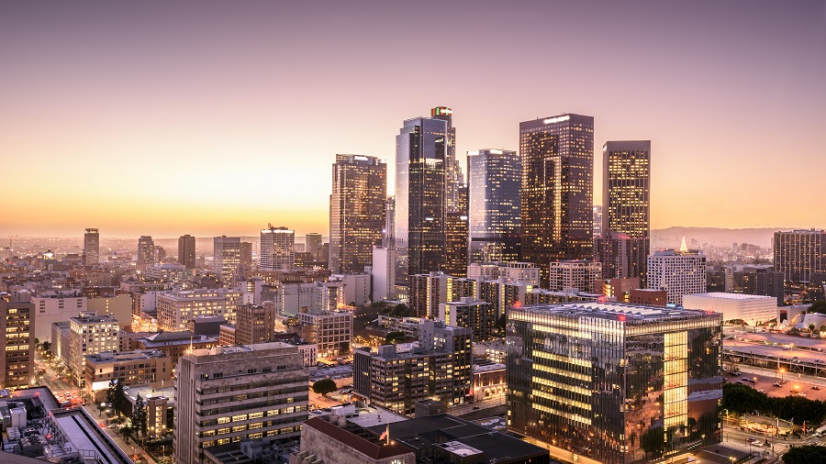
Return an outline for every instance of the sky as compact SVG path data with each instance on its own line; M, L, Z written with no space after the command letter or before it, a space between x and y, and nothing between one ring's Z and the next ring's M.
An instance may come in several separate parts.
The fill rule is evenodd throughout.
M826 227L822 179L826 170L826 1L641 2L463 1L241 1L0 1L0 235L81 236L85 227L99 227L102 236L254 235L269 223L327 235L331 166L338 152L376 156L388 161L391 195L396 137L404 119L427 115L432 106L451 106L457 131L457 154L480 148L518 149L518 122L569 112L595 117L595 202L601 199L601 147L606 140L652 140L652 227Z

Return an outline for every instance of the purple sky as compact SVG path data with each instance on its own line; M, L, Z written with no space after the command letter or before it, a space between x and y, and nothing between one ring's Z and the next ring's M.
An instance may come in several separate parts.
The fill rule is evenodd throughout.
M0 3L0 153L3 207L0 235L81 235L83 227L98 227L109 236L252 234L269 223L327 235L330 166L338 152L384 157L393 171L394 139L404 119L427 114L431 106L444 105L454 108L458 153L485 147L517 149L518 122L570 111L595 116L595 199L601 199L601 146L606 140L652 139L652 226L786 227L826 227L821 184L826 170L826 2L451 2L225 2L149 2L28 1Z

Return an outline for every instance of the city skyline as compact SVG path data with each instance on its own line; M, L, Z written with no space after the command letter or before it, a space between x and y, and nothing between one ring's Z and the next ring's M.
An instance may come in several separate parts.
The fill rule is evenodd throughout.
M305 188L326 178L336 153L362 153L388 162L388 192L395 191L394 140L400 121L424 115L440 104L452 108L457 133L456 157L463 165L468 151L485 147L518 150L518 122L570 112L595 116L594 141L650 139L658 158L652 165L651 226L778 227L825 227L826 221L799 200L800 169L820 173L826 166L817 136L825 121L819 109L826 101L817 81L826 71L826 12L820 2L801 2L791 6L769 3L695 4L690 10L656 3L549 5L529 2L516 7L487 3L441 5L436 19L417 8L398 23L400 5L330 3L321 14L309 6L251 2L242 7L216 4L100 5L93 2L16 2L1 6L0 56L6 64L0 94L0 150L8 176L2 190L8 201L0 235L70 236L92 225L109 237L254 235L263 222L285 224L301 235L312 231L328 235L328 189ZM424 79L393 57L410 37L438 36L450 57L438 79ZM749 190L753 202L720 202L737 190ZM594 198L601 198L601 159L594 162ZM333 121L322 138L316 136L320 121ZM558 72L557 62L567 62L571 72ZM504 36L478 24L512 31ZM515 72L531 62L530 72ZM43 179L32 188L31 177ZM783 166L773 162L782 153Z

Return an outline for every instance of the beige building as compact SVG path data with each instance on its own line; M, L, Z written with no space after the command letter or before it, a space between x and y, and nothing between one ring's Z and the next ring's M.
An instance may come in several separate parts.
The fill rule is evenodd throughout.
M118 322L120 328L125 329L131 326L132 320L133 300L131 295L127 293L123 293L115 296L88 298L87 303L87 311L94 312L99 315L108 314L112 315Z
M26 302L7 302L0 299L0 347L4 351L0 356L0 388L13 389L31 386L34 376L35 345L34 340L35 329L33 317L34 305Z
M570 260L566 261L551 262L549 268L549 285L548 289L552 291L563 291L566 289L577 289L581 292L588 293L595 293L596 289L596 281L602 278L602 263L598 262L582 260Z
M69 359L63 359L71 371L74 381L79 386L84 386L85 377L85 356L109 351L113 352L119 349L118 334L118 321L111 315L97 315L91 312L86 312L78 316L69 318Z
M180 332L165 332L153 334L140 338L135 339L131 344L131 349L136 350L158 350L163 352L170 357L173 367L177 364L180 357L189 350L208 349L215 347L219 342L216 338L203 335L197 335L187 331Z
M176 291L171 293L158 295L157 304L157 315L159 327L168 331L177 331L186 330L187 321L197 317L222 316L231 324L236 323L236 311L238 306L247 303L251 303L252 295L233 289L220 288L212 290L205 289Z
M104 352L85 356L85 391L99 400L107 391L111 381L116 380L126 385L145 385L162 386L165 381L168 385L172 379L172 366L170 357L159 351L143 351L137 350L124 352Z
M400 443L388 443L360 436L322 418L314 417L303 424L301 435L301 447L299 452L290 456L290 464L299 464L310 462L345 464L416 464L414 450Z
M177 408L174 432L175 461L179 464L200 464L204 462L204 450L244 439L264 439L271 441L298 438L302 424L308 417L309 376L301 355L296 347L285 343L273 342L263 344L229 347L217 347L210 350L194 350L182 356L177 368Z
M325 358L338 356L344 344L349 345L352 339L353 329L353 313L344 311L306 311L298 314L302 338L317 345L318 356Z
M242 305L237 308L237 313L235 341L236 344L248 344L263 343L271 341L275 326L275 306L269 304L265 307L250 304Z

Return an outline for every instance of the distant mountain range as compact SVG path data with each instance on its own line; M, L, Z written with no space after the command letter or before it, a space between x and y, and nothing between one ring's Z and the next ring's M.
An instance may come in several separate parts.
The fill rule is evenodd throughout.
M677 226L664 229L652 229L652 249L674 248L679 246L684 235L689 248L706 243L713 245L724 245L731 246L734 242L739 244L746 243L766 247L770 246L775 232L802 229L801 227L765 228L753 228L733 229L706 227L681 227Z

